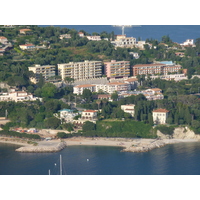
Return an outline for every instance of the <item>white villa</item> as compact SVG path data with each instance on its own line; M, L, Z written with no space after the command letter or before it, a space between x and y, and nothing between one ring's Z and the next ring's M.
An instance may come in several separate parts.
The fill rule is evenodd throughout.
M154 124L166 124L166 122L168 115L169 111L165 109L160 109L162 108L154 110L153 110L152 114L153 112L153 120Z
M38 99L41 100L41 98L35 97L34 98L32 94L28 94L27 92L23 91L13 91L15 92L5 93L0 94L0 101L13 101L17 102L22 101L34 101Z
M133 118L134 116L134 109L135 105L133 104L128 104L126 105L121 105L121 109L126 113L132 114L131 115Z

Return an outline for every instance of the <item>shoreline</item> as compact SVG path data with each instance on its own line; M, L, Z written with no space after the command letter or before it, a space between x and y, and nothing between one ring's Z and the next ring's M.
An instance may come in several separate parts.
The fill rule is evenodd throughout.
M119 147L124 148L120 151L125 152L146 152L152 150L156 148L160 148L169 144L181 143L194 142L199 142L199 140L197 139L152 139L140 138L142 139L134 138L133 139L127 138L109 138L99 137L95 138L89 137L75 137L63 139L62 140L58 139L47 141L37 141L37 145L29 144L25 140L16 138L12 138L0 137L0 143L6 143L13 144L21 146L14 151L21 152L27 152L25 153L32 152L37 153L48 152L52 153L53 152L57 152L69 146L102 146Z

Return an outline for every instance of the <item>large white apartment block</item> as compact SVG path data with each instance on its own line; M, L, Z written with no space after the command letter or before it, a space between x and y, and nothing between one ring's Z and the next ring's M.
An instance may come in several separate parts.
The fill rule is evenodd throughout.
M58 68L59 74L62 78L63 81L66 77L74 78L72 79L78 80L85 79L98 78L102 76L102 62L100 61L90 61L86 60L83 62L73 62L62 64L58 64Z
M126 37L126 35L118 35L116 38L116 40L111 42L115 47L124 47L131 48L135 46L136 44L136 38L130 37Z
M153 120L154 124L166 124L166 122L168 115L169 111L165 109L160 109L162 108L154 110L153 109L152 115L153 113Z
M115 92L127 91L131 90L131 85L128 83L116 82L112 82L114 83L100 84L90 84L74 86L73 89L73 93L78 95L82 95L84 89L88 89L92 92L96 92L103 91L103 92L111 94Z
M131 115L133 118L134 116L134 109L135 105L133 104L128 104L126 105L121 105L121 109L126 113L132 114Z
M31 82L36 83L39 81L40 74L42 74L42 75L45 80L49 80L47 79L53 76L55 76L55 66L53 65L46 65L42 66L40 65L36 65L34 66L28 67L29 69L29 71L33 71L33 72L35 75L35 77L30 78Z
M131 76L130 75L130 61L120 61L112 60L109 62L104 62L104 72L108 78L125 77Z

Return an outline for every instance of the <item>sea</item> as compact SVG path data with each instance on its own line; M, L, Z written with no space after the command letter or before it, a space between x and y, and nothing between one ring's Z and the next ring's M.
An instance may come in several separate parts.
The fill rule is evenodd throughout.
M62 154L63 166L63 174L70 175L200 175L200 143L195 142L193 143L187 143L171 144L164 147L147 152L139 153L121 152L122 149L118 147L82 146L71 146L66 148L59 152L53 153L24 153L16 152L17 145L5 144L0 143L0 175L49 175L47 174L55 175L59 175L59 158ZM128 36L139 37L143 40L149 38L161 40L162 36L167 35L175 42L182 43L187 39L193 39L200 38L200 25L142 25L139 27L129 27L125 28L125 34ZM97 32L99 33L105 31L110 32L114 31L117 34L121 34L121 28L107 25L64 25L66 26L60 25L60 27L72 28L78 31L80 30L84 30L89 33Z
M121 152L122 148L118 147L96 146L69 146L59 152L53 153L24 153L16 152L15 149L19 146L8 144L0 144L0 175L60 175L60 154L62 157L62 175L200 175L200 142L190 142L186 143L170 144L164 147L152 150L148 152L135 153L131 152Z
M136 39L140 38L142 40L151 39L155 39L159 41L161 41L163 36L169 36L172 40L173 42L182 43L186 41L188 39L194 39L200 38L200 25L132 25L131 27L127 26L125 26L124 31L127 37L135 37ZM116 36L117 35L122 34L122 28L121 26L111 25L53 25L56 27L74 29L78 31L83 30L90 34L95 33L93 32L100 33L104 31L111 33L113 30ZM39 25L44 27L49 25Z

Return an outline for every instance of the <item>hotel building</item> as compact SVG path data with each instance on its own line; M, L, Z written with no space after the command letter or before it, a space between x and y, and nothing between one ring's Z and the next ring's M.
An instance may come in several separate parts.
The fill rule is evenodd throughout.
M102 76L102 62L100 61L87 61L87 60L83 62L73 62L62 64L58 64L58 72L62 79L63 81L67 76L76 80L85 79L98 78Z
M104 62L104 72L108 78L126 77L130 76L130 61L121 61L111 60L111 62Z
M47 65L43 66L39 65L34 65L36 66L28 67L29 69L29 71L33 71L35 75L35 77L31 78L30 77L31 82L36 83L39 81L40 74L42 74L43 78L46 80L48 80L49 77L55 76L55 66L53 65Z

